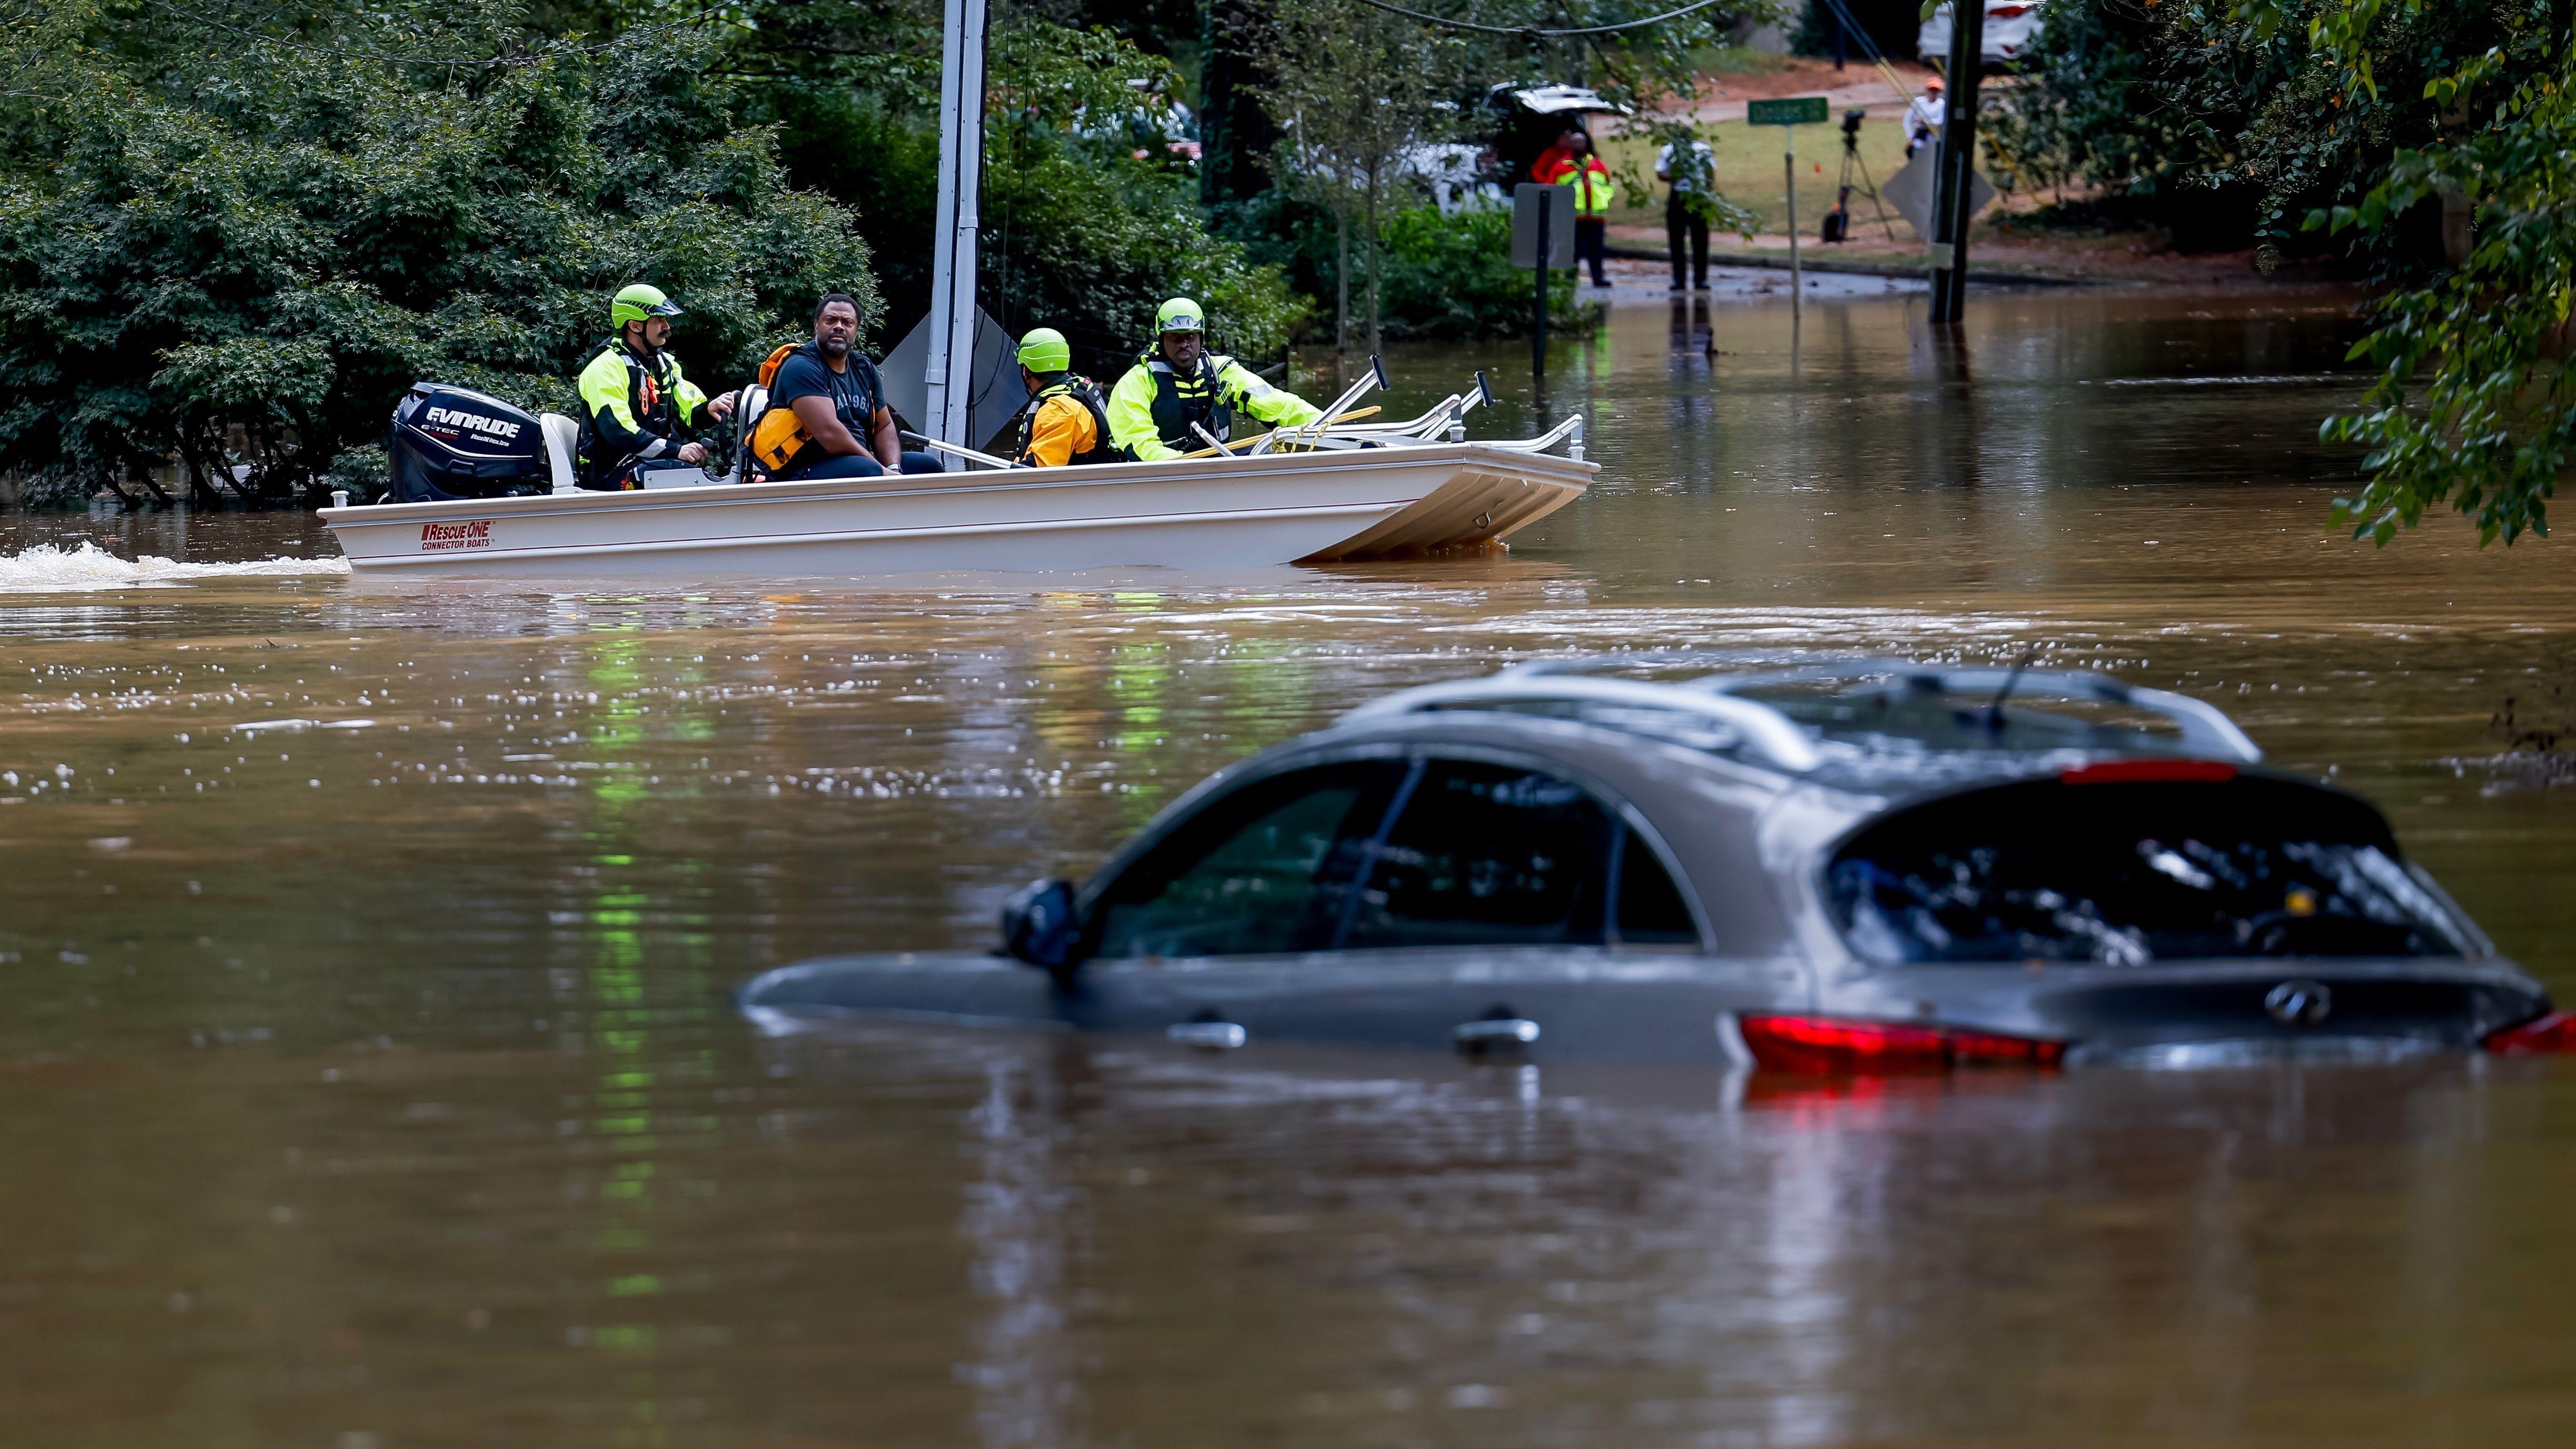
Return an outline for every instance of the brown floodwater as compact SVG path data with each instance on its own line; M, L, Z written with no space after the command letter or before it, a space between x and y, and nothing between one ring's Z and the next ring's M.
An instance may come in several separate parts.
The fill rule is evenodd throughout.
M0 518L0 1164L0 1444L39 1446L1566 1445L2563 1444L2576 1429L2576 1242L2576 1065L2488 1062L1986 1078L1842 1091L1686 1074L1514 1067L1261 1044L1212 1060L1146 1041L889 1026L767 1038L727 998L753 972L817 953L984 944L1001 897L1032 876L1079 871L1204 772L1387 690L1547 651L1713 645L2096 666L2226 706L2279 763L2364 791L2507 952L2576 997L2576 785L2530 741L2576 715L2576 583L2549 543L2483 550L2449 519L2376 552L2327 527L2355 460L2314 442L2318 417L2354 394L2343 300L2295 292L2187 298L2091 289L1980 294L1962 347L1929 336L1919 296L1820 293L1795 330L1778 302L1621 306L1603 335L1561 344L1541 398L1518 345L1404 352L1398 411L1491 369L1509 425L1585 410L1601 481L1501 557L1225 576L947 576L880 588L787 581L646 587L354 587L309 519L243 514Z

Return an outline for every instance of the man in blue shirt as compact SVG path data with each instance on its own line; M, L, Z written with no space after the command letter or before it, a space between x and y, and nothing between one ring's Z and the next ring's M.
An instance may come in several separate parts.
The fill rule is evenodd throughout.
M754 431L753 452L774 482L877 477L894 470L909 474L942 472L939 460L926 452L904 451L874 363L854 347L859 323L854 299L836 292L822 299L815 313L813 341L789 354L777 368L768 411Z

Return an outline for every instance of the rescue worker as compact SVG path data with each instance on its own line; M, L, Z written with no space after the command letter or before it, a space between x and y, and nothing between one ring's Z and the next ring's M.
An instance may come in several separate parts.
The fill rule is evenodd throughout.
M812 342L796 347L781 360L772 382L771 400L751 439L754 458L774 481L878 477L889 472L938 473L942 465L930 453L904 450L875 365L856 345L859 317L853 297L835 292L820 299L814 314Z
M1196 424L1220 442L1230 441L1233 417L1237 410L1275 426L1299 426L1317 421L1322 410L1290 392L1276 388L1228 357L1205 353L1203 311L1191 298L1172 298L1157 311L1158 343L1143 353L1112 390L1106 411L1112 443L1128 457L1146 461L1169 459L1206 447L1190 425Z
M680 437L682 426L729 418L735 407L734 393L711 399L685 377L678 361L663 350L671 333L671 320L684 314L659 288L637 283L620 290L612 301L612 321L617 333L579 376L577 384L582 412L578 449L580 478L584 487L614 491L644 487L644 475L657 470L696 469L708 456L704 445Z
M1055 329L1038 327L1021 338L1016 356L1030 401L1019 415L1011 456L1016 466L1047 467L1115 461L1122 456L1111 443L1104 401L1095 383L1070 371L1071 355L1068 340Z
M1550 184L1570 185L1574 188L1576 213L1574 245L1578 269L1588 261L1593 285L1604 289L1610 285L1605 273L1607 216L1617 187L1605 163L1593 151L1589 136L1575 131L1569 139L1570 153L1545 180Z

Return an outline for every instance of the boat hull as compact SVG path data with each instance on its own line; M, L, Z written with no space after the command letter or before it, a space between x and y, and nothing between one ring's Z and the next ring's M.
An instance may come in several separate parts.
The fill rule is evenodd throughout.
M1220 569L1458 550L1499 540L1564 505L1586 488L1598 465L1466 442L1209 460L682 488L327 509L321 515L359 575L375 577L528 577L678 575L858 576L951 570L1054 571L1126 567Z

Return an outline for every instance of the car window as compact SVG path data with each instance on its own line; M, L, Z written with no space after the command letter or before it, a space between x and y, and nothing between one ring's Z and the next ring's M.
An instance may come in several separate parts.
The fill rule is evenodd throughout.
M1094 955L1104 957L1192 957L1313 950L1328 947L1345 911L1353 876L1407 767L1401 760L1372 760L1318 766L1264 778L1210 801L1110 884L1094 906Z
M1617 903L1615 917L1617 939L1623 944L1697 944L1698 930L1685 899L1652 849L1622 822L1614 847Z
M1601 944L1605 939L1607 875L1615 824L1601 805L1577 785L1542 772L1480 761L1429 761L1377 851L1355 903L1342 945L1351 948L1494 944Z
M1827 872L1829 901L1857 952L1880 963L2071 962L2143 968L2160 961L2236 957L2457 956L2465 947L2443 908L2404 865L2384 820L2359 801L2296 782L2248 777L2223 782L2021 783L1948 797L1896 812L1861 832L1836 855Z

